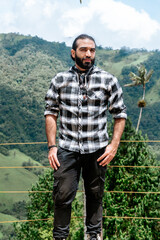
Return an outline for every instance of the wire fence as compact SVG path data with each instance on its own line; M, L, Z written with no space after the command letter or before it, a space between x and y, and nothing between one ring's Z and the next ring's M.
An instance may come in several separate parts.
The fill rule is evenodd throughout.
M0 143L0 146L4 146L15 145L29 145L36 144L34 145L41 144L47 144L47 142L23 142L15 143L17 142L14 142L10 143ZM141 142L145 143L143 142L150 143L148 142L153 143L160 143L160 140L123 140L119 141L122 143L125 142L123 143L128 142L134 142L139 143L137 142Z
M103 218L107 218L124 219L128 219L151 220L160 220L160 218L156 217L145 217L127 216L103 216ZM53 220L53 218L47 218L43 219L34 219L20 220L4 221L0 221L0 224L9 223L20 223L27 222L46 221ZM104 193L108 193L131 194L160 194L160 192L151 192L123 191L104 191ZM12 194L33 193L52 193L52 191L18 191L14 190L16 191L0 191L0 194ZM50 166L9 166L1 166L0 169L13 169L18 168L16 169L23 168L35 168L48 169L52 167ZM160 166L138 166L112 165L108 165L108 167L113 168L154 168L159 169L160 167ZM0 146L23 145L44 144L47 144L47 142L26 142L24 143L0 143ZM137 142L155 143L159 143L160 141L160 140L121 140L121 142L134 142L139 143ZM86 217L84 216L75 216L71 218L80 218L82 219ZM80 190L76 192L85 192Z
M128 191L103 191L106 193L118 193L133 194L160 194L160 192L144 192ZM12 193L18 194L16 193L52 193L52 191L0 191L0 194L8 193L11 194L9 193L13 194ZM76 191L79 192L85 192L83 191Z
M148 220L160 220L160 218L144 217L138 217L134 216L136 217L124 216L103 216L103 218L107 218L122 219L129 219L127 220L131 219ZM53 218L48 218L44 219L35 219L27 220L29 219L25 220L21 220L5 221L0 221L0 224L9 223L17 223L30 222L45 221L51 221L49 220L53 221L55 219ZM84 216L72 216L72 219L76 219L80 218L83 219L86 217Z
M117 165L109 165L106 167L115 168L160 168L160 166L131 166L119 165L121 166ZM9 167L8 166L4 167L0 167L0 169L4 169L6 168L10 169L15 168L43 168L41 169L46 168L51 168L51 166L13 166Z

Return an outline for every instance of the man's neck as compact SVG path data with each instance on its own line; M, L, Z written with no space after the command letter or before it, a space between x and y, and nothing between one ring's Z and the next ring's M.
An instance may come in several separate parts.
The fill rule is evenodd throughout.
M80 67L76 64L75 63L76 68L82 72L85 72L89 70L90 69L84 69Z
M93 67L92 65L89 69L84 69L80 68L76 63L75 65L75 70L76 68L78 72L82 74L82 73L86 74L92 71Z

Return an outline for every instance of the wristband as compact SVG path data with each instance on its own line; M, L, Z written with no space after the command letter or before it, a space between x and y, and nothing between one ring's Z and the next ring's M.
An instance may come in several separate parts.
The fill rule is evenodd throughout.
M48 147L49 151L51 148L58 147L56 145L52 145Z

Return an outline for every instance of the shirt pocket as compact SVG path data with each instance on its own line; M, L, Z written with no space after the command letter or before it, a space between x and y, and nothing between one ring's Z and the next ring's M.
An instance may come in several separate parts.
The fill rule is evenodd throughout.
M105 103L106 99L105 92L103 91L94 91L90 90L87 92L88 100L88 109L90 112L94 112L99 110L99 108L103 106Z

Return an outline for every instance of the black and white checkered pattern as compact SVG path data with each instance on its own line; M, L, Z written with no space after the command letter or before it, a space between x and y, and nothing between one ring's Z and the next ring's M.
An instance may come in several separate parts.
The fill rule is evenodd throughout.
M94 152L101 148L105 147L108 143L107 124L107 108L114 118L126 118L126 108L123 102L122 94L122 90L116 78L112 75L95 66L84 76L80 76L75 67L70 68L70 71L59 73L53 78L49 89L46 95L46 107L44 115L60 115L59 140L59 146L72 151L83 153L89 153Z

